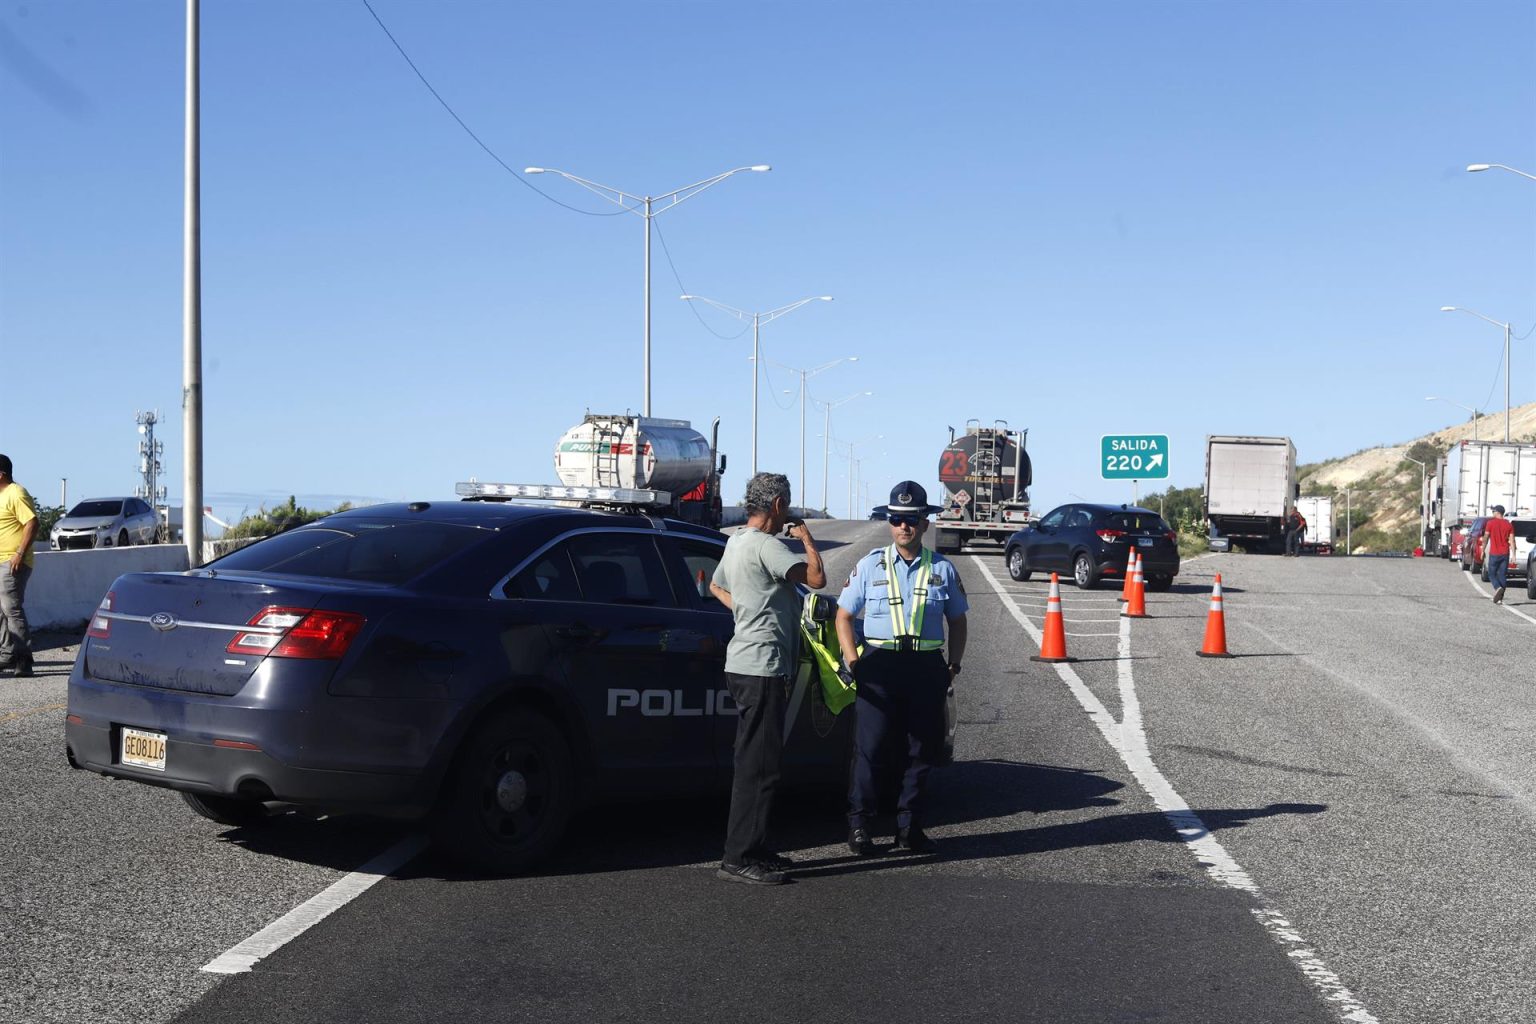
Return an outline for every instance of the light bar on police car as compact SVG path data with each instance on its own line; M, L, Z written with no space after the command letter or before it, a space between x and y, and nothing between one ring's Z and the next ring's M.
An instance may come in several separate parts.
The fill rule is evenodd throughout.
M514 497L588 501L599 501L638 505L667 505L671 499L669 492L647 489L579 486L490 483L470 481L456 483L455 493L463 497Z

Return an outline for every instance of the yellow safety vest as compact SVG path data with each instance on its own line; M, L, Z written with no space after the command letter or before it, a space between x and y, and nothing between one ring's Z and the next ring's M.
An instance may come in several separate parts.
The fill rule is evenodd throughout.
M831 619L817 620L813 612L816 600L831 601L823 595L807 594L800 623L803 643L802 657L811 663L820 681L824 702L829 710L836 714L856 701L856 689L851 677L845 681L839 671L842 666L839 642L836 635L835 621Z
M918 577L914 585L912 596L915 606L910 617L905 613L904 604L895 570L898 557L894 543L883 555L887 575L888 603L893 635L890 640L866 638L868 643L880 649L910 651L930 651L943 649L943 639L922 639L921 635L928 597L928 582L932 574L932 552L925 547L921 548L918 567Z

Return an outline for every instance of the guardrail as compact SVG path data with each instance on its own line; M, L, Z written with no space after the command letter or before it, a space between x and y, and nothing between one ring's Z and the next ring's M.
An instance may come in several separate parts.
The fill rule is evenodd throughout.
M180 543L70 551L36 550L33 574L28 584L25 606L29 626L34 629L64 629L83 628L114 580L122 574L133 572L181 572L188 568L187 550ZM245 539L232 541L204 541L204 558L206 562L254 541Z

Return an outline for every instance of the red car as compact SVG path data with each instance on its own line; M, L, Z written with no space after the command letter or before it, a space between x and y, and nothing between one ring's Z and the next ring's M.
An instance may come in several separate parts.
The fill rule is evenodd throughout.
M1484 560L1483 550L1485 539L1484 528L1488 517L1476 517L1465 529L1458 555L1460 567L1465 571L1482 573Z

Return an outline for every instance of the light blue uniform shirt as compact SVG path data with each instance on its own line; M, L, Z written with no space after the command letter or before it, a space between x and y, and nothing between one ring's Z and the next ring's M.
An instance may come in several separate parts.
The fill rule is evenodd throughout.
M855 616L864 612L864 637L882 640L892 639L893 631L888 598L889 583L886 568L881 565L888 548L874 549L858 561L838 599L838 606ZM944 619L963 616L968 610L968 602L957 571L948 559L938 553L931 553L930 580L920 639L942 641L944 637ZM921 559L914 559L909 565L897 555L895 562L895 576L901 591L902 605L909 623L915 611L912 595Z

